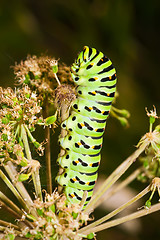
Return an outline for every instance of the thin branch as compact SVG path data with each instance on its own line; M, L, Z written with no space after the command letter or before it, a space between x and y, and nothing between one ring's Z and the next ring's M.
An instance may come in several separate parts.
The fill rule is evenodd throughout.
M145 195L150 191L150 185L147 187L142 191L134 197L131 199L126 203L121 206L105 216L96 221L81 229L80 230L79 232L82 233L86 232L85 233L85 235L87 230L92 228L106 221L116 215L129 206L134 203Z
M52 173L51 168L51 156L50 139L50 130L49 126L46 126L45 129L45 139L47 139L46 147L45 148L45 152L46 166L46 170L47 186L47 190L50 195L52 192L52 176L51 171ZM48 96L46 95L44 106L44 116L46 119L49 115Z
M16 197L25 210L25 211L29 211L29 207L19 193L7 177L0 169L0 176L2 179L6 184L12 192ZM6 171L8 169L6 165L5 167Z
M16 206L18 205L16 205L6 196L0 191L0 199L4 202L18 214L21 216L23 215L23 211L18 207Z
M6 208L9 211L17 218L21 219L22 217L23 214L24 216L24 212L16 205L6 196L0 191L0 197L2 206ZM24 218L24 222L29 226L33 228L33 224L25 219ZM11 209L12 211L9 210Z
M108 193L107 191L107 196L102 196L97 202L94 207L95 208L99 206L100 204L108 199L116 193L122 189L127 186L139 175L142 170L141 166L140 168L136 170L124 180L116 185L116 186L111 187L111 189Z
M37 216L37 214L34 208L33 207L33 202L30 196L24 186L22 182L18 182L17 179L18 174L15 167L12 163L13 162L8 161L6 165L4 165L4 167L9 176L13 183L16 188L22 197L20 197L20 201L22 198L22 202L21 203L24 208L27 212L31 212L32 215ZM8 181L10 182L9 179ZM11 185L13 186L12 183ZM17 196L19 195L14 195Z
M62 85L61 84L58 78L56 73L54 73L55 78L57 81L58 85Z
M19 230L19 226L16 225L6 221L0 220L0 225L4 226L5 227L12 227L17 230Z
M147 215L160 210L160 203L154 205L149 209L144 209L133 213L124 217L116 219L100 225L89 229L85 232L82 234L86 234L86 235L93 232L98 232L103 230L106 229L113 227L126 222L139 218Z
M123 174L132 164L137 158L145 149L149 143L145 142L130 156L119 166L118 167L104 182L100 188L98 190L93 196L90 202L86 207L84 211L85 212L89 212L93 210L94 209L97 202L109 188L111 186L120 178Z
M22 215L20 215L20 214L16 212L8 206L2 201L0 199L0 206L3 208L12 215L18 220L21 219ZM27 227L27 226L24 222L20 221L19 224L20 227Z

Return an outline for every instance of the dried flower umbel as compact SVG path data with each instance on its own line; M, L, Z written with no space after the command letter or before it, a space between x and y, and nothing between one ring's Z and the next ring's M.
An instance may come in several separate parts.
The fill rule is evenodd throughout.
M40 93L45 93L43 92L50 93L52 96L53 90L52 86L55 85L54 80L55 80L55 76L54 72L57 72L58 68L57 66L58 62L58 61L53 58L46 56L36 57L38 56L28 56L26 60L25 61L21 61L21 63L14 66L14 72L19 85L27 84L28 85L35 89L36 89L36 91Z
M39 199L35 200L33 206L36 210L38 214L38 215L34 220L33 225L34 223L34 228L25 227L22 229L22 233L20 235L21 237L25 237L29 239L69 239L78 239L76 240L82 239L82 235L77 233L77 230L84 224L89 220L89 216L81 211L81 206L77 205L72 206L67 204L66 198L64 195L60 196L57 192L53 192L52 195L45 194L45 198L44 202L40 201ZM27 217L26 215L24 219Z

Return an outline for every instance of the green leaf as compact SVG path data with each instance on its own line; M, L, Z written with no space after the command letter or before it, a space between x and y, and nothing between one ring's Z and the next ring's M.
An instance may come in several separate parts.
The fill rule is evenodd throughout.
M43 208L41 209L37 209L37 212L39 216L43 216L44 211Z
M160 132L160 125L157 125L155 128L156 131Z
M35 75L34 77L36 80L40 78L40 76L39 75Z
M8 240L14 240L15 238L14 234L6 234L8 235L4 237Z
M87 239L93 239L94 237L94 233L91 233L87 235Z
M150 116L149 120L150 124L153 124L155 121L155 117L151 116Z
M37 232L37 233L34 237L34 239L41 240L39 239L43 239L43 234L41 232Z
M0 107L2 107L2 109L8 108L8 105L6 104L4 104Z
M29 238L33 236L32 234L28 232L25 236L27 238Z
M58 71L58 66L56 65L54 66L52 66L53 73L57 73Z
M8 124L9 123L9 119L5 117L3 118L2 119L2 124Z
M32 132L36 131L35 130L35 127L32 126L28 129Z
M2 134L2 139L3 141L7 141L8 139L8 138L7 134Z
M25 96L26 98L30 98L30 93L26 93Z
M45 120L45 122L47 126L52 124L56 121L57 117L57 114L56 114L54 115L53 115L49 117L48 116Z
M22 182L23 181L27 180L29 178L30 174L20 174L18 178L18 181Z
M26 74L25 77L24 83L27 84L31 83L30 82L30 78L29 74Z
M28 164L27 160L24 158L23 158L20 163L19 165L23 167L26 167Z
M38 119L37 124L39 124L43 123L43 120L42 119Z
M143 164L143 165L146 169L149 165L148 160L145 160Z
M145 207L149 209L151 206L151 201L149 200L147 200L145 204Z
M50 210L55 213L55 205L54 204L50 206Z
M72 212L73 219L76 219L78 215L78 213Z
M39 148L41 145L39 142L35 141L33 143L36 148Z

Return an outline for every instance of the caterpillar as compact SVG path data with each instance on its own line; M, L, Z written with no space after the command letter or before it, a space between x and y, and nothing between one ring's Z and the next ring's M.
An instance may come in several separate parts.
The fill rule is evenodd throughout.
M61 127L67 130L67 135L63 138L59 139L60 146L65 150L65 155L57 159L58 164L64 169L64 172L55 178L58 184L64 187L64 192L67 197L67 200L72 203L81 203L84 191L87 191L87 198L84 207L87 205L91 198L93 193L93 189L97 179L99 165L101 157L100 153L102 148L103 136L106 124L106 120L109 114L116 88L116 72L109 58L99 51L94 48L92 48L85 46L75 62L71 68L71 75L76 86L77 96L76 100L72 103L70 117L62 123Z

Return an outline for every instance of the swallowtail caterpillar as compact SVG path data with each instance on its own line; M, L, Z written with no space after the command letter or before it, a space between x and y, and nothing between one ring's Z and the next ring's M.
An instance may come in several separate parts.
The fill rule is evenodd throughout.
M68 133L64 138L60 138L60 145L65 151L65 155L58 158L57 163L65 170L62 174L56 177L57 183L64 187L64 191L67 197L67 200L72 203L80 203L85 190L88 194L84 206L90 201L97 178L97 174L100 162L101 156L100 154L103 140L103 134L105 129L107 117L108 117L116 88L116 72L109 58L99 51L94 48L92 48L85 46L75 62L71 68L71 74L76 86L77 96L71 107L71 112L69 118L62 123L62 128L66 129Z

